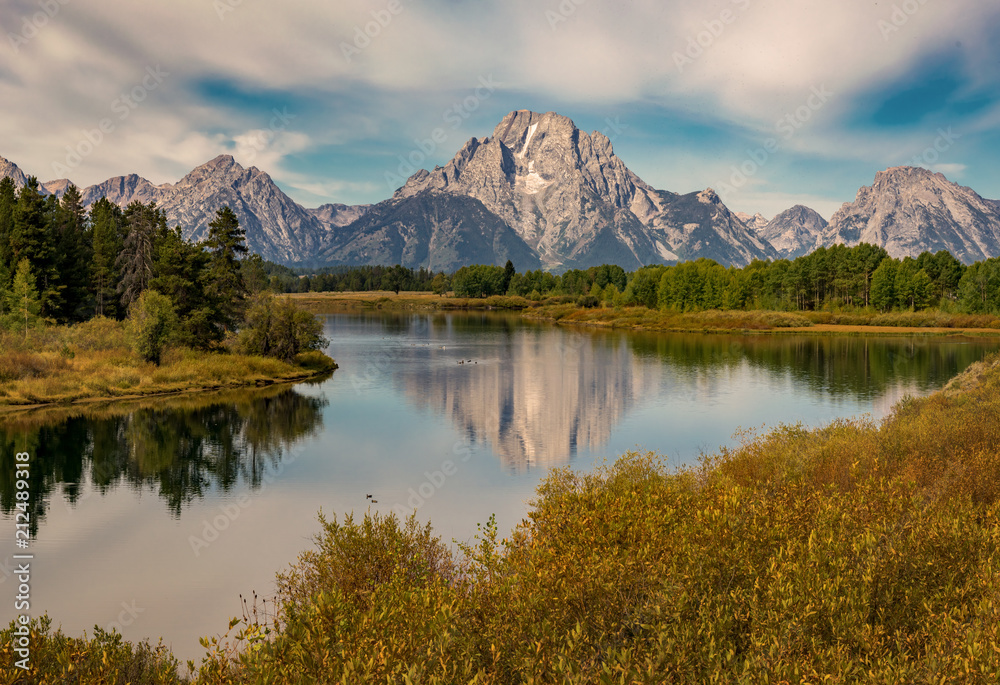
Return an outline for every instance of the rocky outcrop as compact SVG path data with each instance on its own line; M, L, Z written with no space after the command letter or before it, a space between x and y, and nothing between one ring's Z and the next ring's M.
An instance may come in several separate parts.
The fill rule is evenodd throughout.
M752 235L743 223L725 207L714 193L682 195L656 190L640 179L615 155L611 141L602 132L584 133L568 118L552 112L543 114L522 110L509 113L495 128L492 136L481 141L473 137L446 166L414 174L394 197L399 200L429 191L473 197L508 224L540 258L545 268L555 270L614 262L630 269L650 263L668 263L687 258L710 257L728 264L746 264L753 259L775 256L769 245Z
M946 250L963 262L969 263L1000 255L1000 207L993 201L985 199L972 190L949 181L941 174L917 167L896 167L877 173L873 185L860 189L854 202L843 205L832 218L822 241L827 245L841 243L852 245L864 242L884 247L892 257L916 256L925 251Z
M770 243L782 258L793 259L808 253L819 247L829 223L813 209L801 205L797 205L776 216L757 232L760 237Z

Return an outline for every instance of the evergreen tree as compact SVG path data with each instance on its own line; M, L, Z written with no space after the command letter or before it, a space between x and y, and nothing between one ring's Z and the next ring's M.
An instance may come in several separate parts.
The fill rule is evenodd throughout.
M162 227L158 230L155 245L154 275L149 284L149 288L167 296L170 300L180 322L176 332L178 342L193 347L208 347L221 339L221 329L214 323L215 311L210 304L205 291L205 280L209 257L208 253L200 247L183 239L179 225L173 231Z
M117 289L119 273L116 261L123 249L124 223L122 209L105 198L102 198L91 206L90 219L92 240L91 275L91 291L94 302L94 310L97 316L116 317L119 313Z
M269 288L269 276L267 272L263 258L258 254L253 254L241 261L240 270L243 280L249 294L257 294Z
M157 229L161 223L165 226L165 220L160 211L156 209L155 202L147 206L135 200L128 205L123 214L126 228L126 234L123 244L123 249L115 263L121 272L121 280L117 289L121 296L122 306L130 306L148 286L153 277L154 249L155 236Z
M13 221L14 213L17 201L17 193L12 178L4 177L0 182L0 291L11 284L15 269L12 245Z
M12 254L12 262L19 264L22 259L27 259L30 263L32 273L36 279L35 286L39 293L42 314L47 317L57 313L61 305L61 288L55 261L55 247L54 233L50 228L49 206L39 191L36 178L31 177L19 193L17 202L14 210L10 243Z
M504 270L503 284L502 288L503 294L507 294L512 278L516 272L516 270L511 260L508 259L505 265Z
M18 329L24 328L26 339L30 328L38 325L42 322L41 315L42 305L36 285L36 278L28 259L22 258L18 263L12 286L6 293L7 301L5 323L7 328Z
M885 249L871 244L862 243L852 248L851 259L851 265L856 271L862 284L863 302L864 306L868 307L870 303L871 287L871 278L877 268L889 255Z
M206 281L207 285L206 290L218 315L216 320L221 329L233 331L242 316L247 292L240 270L240 259L248 252L245 242L245 231L240 227L238 219L235 214L227 205L217 211L215 219L210 223L208 236L204 243L210 254Z
M64 194L55 212L56 245L56 264L63 289L58 321L82 321L88 315L90 295L88 291L90 280L91 248L92 241L83 206L80 191L71 184Z

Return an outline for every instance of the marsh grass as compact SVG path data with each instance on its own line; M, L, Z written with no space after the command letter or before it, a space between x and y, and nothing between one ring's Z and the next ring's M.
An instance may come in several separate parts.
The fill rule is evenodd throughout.
M335 368L333 361L320 353L305 353L289 363L269 358L236 354L224 350L208 352L175 347L167 350L159 366L141 360L131 347L123 323L99 317L80 325L35 329L27 337L0 332L0 408L146 395L152 395L259 385L303 379Z
M685 332L706 331L766 331L775 329L809 327L813 323L800 313L768 311L715 310L699 312L683 313L666 310L652 310L645 307L587 308L579 306L573 303L545 304L527 313L528 317L567 323L653 331L681 331Z

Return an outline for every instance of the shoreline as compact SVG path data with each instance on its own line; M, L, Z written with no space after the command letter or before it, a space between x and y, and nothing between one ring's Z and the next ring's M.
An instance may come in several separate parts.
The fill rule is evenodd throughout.
M30 404L16 404L4 403L0 397L0 421L13 417L21 413L36 412L47 410L97 408L102 405L137 402L147 400L171 399L193 397L215 393L221 394L231 392L275 388L285 385L291 387L297 384L323 378L332 374L338 367L334 361L333 369L313 371L296 376L278 377L267 379L256 379L250 382L231 384L221 384L199 387L111 396L90 396L77 398L67 402L53 401Z
M28 362L49 365L46 372L0 383L0 421L19 414L55 409L74 409L111 403L175 398L220 392L257 389L305 382L327 376L339 368L334 359L322 353L306 353L289 362L269 358L214 352L198 352L176 349L167 354L173 359L161 366L141 363L134 359L98 353L78 352L71 360L59 359L59 353L48 351L36 352Z
M867 314L832 314L824 312L784 312L768 310L753 310L711 311L685 314L638 308L586 308L573 304L554 304L538 303L515 296L497 296L481 299L445 297L425 292L401 292L373 291L368 292L294 293L284 295L310 311L319 314L349 311L491 311L516 315L523 319L561 325L644 332L694 333L746 335L810 335L964 337L1000 337L1000 328L973 326L900 326L875 323L867 324L814 322L813 318L859 317ZM767 325L770 319L783 325ZM965 315L942 315L946 317L959 317Z

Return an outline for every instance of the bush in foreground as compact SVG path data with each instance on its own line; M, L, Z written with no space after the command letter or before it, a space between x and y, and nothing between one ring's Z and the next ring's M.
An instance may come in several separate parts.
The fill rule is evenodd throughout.
M492 520L474 543L452 552L425 527L379 514L323 522L316 546L279 578L278 612L273 621L233 621L234 637L214 640L197 676L200 683L629 683L932 682L995 683L1000 681L1000 360L977 365L930 399L904 401L885 422L840 421L818 430L786 426L708 458L697 468L669 469L656 454L630 454L589 474L557 469L540 485L528 519L502 541Z
M177 661L161 643L154 646L145 641L136 645L128 643L116 632L109 633L95 626L93 638L85 636L81 638L66 637L60 629L53 632L50 618L46 617L32 619L28 627L30 634L30 669L26 671L13 665L22 657L14 652L16 627L14 623L0 633L0 681L4 685L18 683L52 683L90 685L168 685L180 682Z

